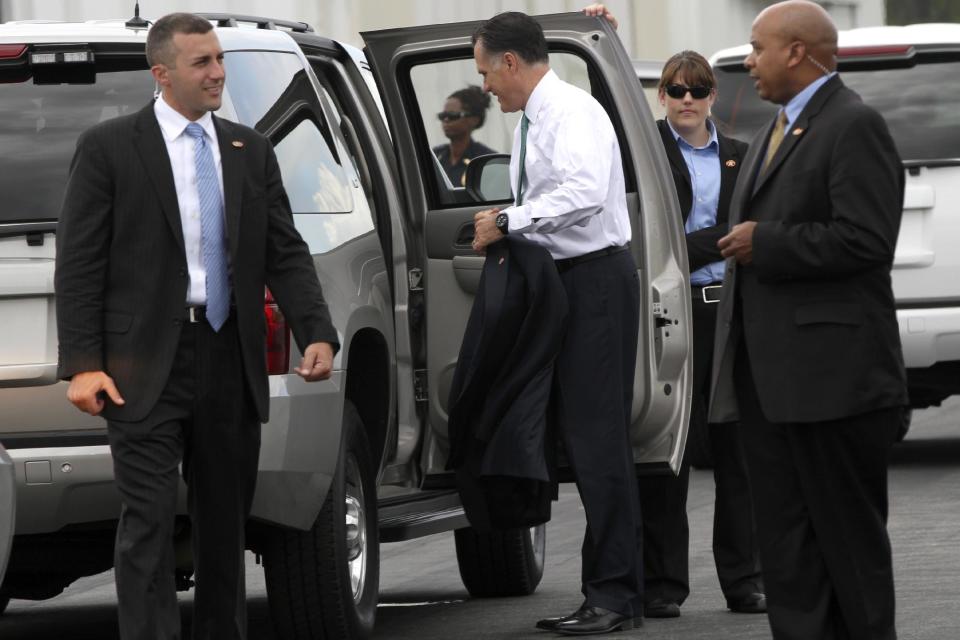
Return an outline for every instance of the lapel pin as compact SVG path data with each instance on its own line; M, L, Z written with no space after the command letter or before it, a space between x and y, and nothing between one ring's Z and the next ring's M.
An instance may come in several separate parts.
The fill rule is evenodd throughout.
M736 160L730 159L725 162L725 166L731 168L735 167L737 164Z
M244 147L244 142L241 140L235 140L231 142L232 146L238 149L240 149Z
M500 265L501 265L505 262L505 258L504 257L500 257L498 263Z
M805 130L801 128L797 128L792 131L792 135L795 136L800 136L804 131Z

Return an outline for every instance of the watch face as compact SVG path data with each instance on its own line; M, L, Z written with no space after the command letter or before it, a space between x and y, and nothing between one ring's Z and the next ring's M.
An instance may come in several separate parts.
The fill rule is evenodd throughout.
M495 223L498 229L503 230L507 229L508 221L508 217L506 213L501 213L496 216Z

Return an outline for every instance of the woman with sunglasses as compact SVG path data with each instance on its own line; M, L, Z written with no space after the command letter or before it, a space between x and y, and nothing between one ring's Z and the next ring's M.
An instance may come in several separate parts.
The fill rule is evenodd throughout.
M729 610L743 613L764 613L766 605L753 526L750 492L736 423L707 425L706 418L709 398L716 310L723 281L724 263L716 242L726 233L729 202L748 145L722 135L708 115L717 95L716 78L707 60L694 51L683 51L666 60L658 87L658 98L667 115L657 123L672 172L685 227L692 290L693 354L693 399L688 443L699 435L707 441L713 460L716 489L713 537L713 553L720 583ZM689 533L686 506L690 465L686 456L679 476L648 477L638 482L644 529L645 611L647 617L679 617L679 608L689 593L688 546Z
M486 112L492 99L479 86L471 85L453 93L447 97L442 111L436 115L441 122L444 135L449 139L449 143L437 146L433 150L454 187L464 187L466 168L470 161L477 156L495 153L494 150L472 139L470 133L484 125Z

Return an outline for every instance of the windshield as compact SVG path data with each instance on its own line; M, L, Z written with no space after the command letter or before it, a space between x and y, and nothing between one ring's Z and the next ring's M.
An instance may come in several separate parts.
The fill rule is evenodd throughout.
M154 84L141 55L143 70L131 70L129 62L121 67L117 64L97 65L95 82L91 84L35 84L32 77L26 77L22 69L0 71L0 179L0 188L4 201L0 211L0 223L55 220L59 214L70 163L78 136L86 129L100 122L138 110L150 102L153 94Z
M840 69L843 82L884 116L903 161L913 161L956 159L960 156L960 60L925 60L919 56L917 64L903 68ZM756 131L773 120L777 106L761 100L755 92L752 81L741 64L719 66L716 70L719 89L718 99L713 108L714 117L723 131L748 143Z

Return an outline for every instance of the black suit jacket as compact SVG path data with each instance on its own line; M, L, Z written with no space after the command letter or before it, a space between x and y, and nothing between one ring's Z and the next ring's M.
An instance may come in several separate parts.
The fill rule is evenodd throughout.
M723 135L718 131L719 155L721 171L721 185L718 204L716 225L686 234L686 240L689 268L691 273L709 264L723 259L716 242L728 232L728 213L731 196L744 158L748 147L746 143ZM684 222L686 221L692 209L692 186L688 168L680 150L678 144L665 120L658 120L657 124L670 165Z
M79 136L57 231L57 259L55 280L59 342L59 377L68 379L78 372L103 370L112 376L127 404L119 407L107 402L103 415L110 420L137 421L144 418L155 404L171 370L184 317L188 277L181 221L170 159L151 103L137 113L106 121ZM309 252L294 226L276 158L268 139L252 129L214 116L221 155L231 280L246 379L261 420L268 418L268 393L265 358L264 288L267 284L282 308L300 348L321 340L339 346Z
M890 276L902 210L905 177L901 161L883 118L834 76L817 91L787 133L768 170L757 176L773 122L753 140L731 202L730 225L754 219L753 264L742 268L729 259L724 290L718 310L711 421L723 422L736 418L732 368L740 339L745 342L762 411L771 422L815 422L833 420L906 403L905 375Z
M450 393L448 426L451 445L448 467L456 470L458 487L466 513L473 527L502 529L531 526L548 520L555 484L553 441L549 436L548 415L555 359L563 339L567 313L567 295L551 255L545 249L519 236L509 236L488 247L480 284L466 329Z

